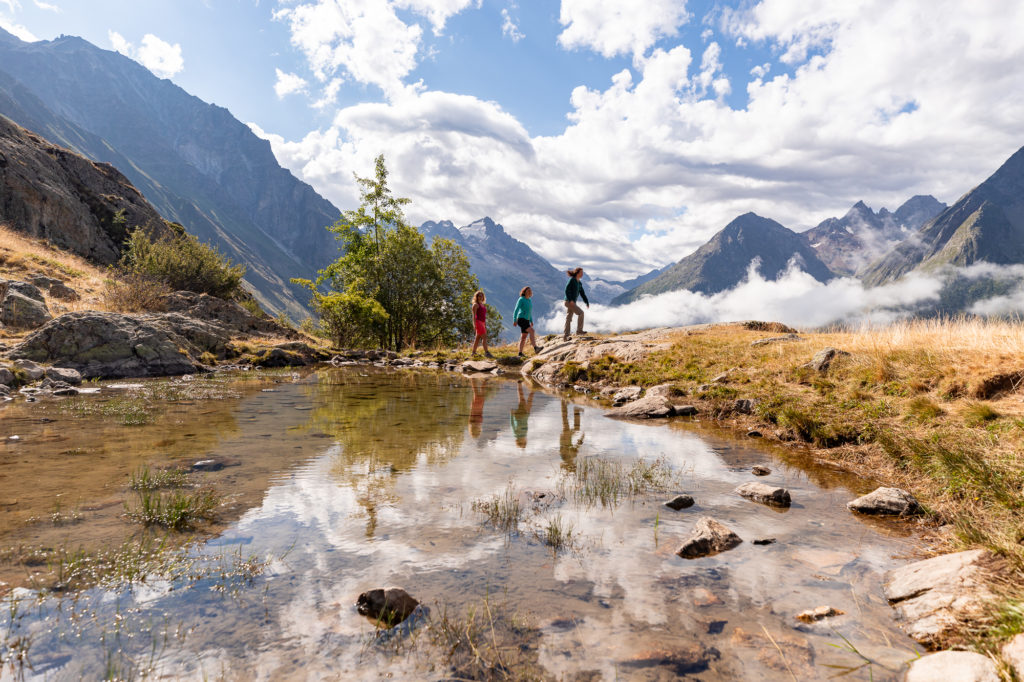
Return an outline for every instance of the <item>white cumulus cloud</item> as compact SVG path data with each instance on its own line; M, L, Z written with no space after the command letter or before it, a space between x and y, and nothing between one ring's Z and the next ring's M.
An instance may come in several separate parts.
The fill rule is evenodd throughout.
M276 81L274 87L276 96L281 99L288 95L306 91L308 84L306 80L295 74L283 72L279 67L276 71Z
M376 154L386 153L396 192L411 199L410 220L449 219L462 225L488 214L558 266L580 264L604 280L630 276L684 257L739 214L752 211L798 230L845 212L858 200L893 209L914 194L932 194L949 203L985 178L1024 143L1019 126L1024 117L1024 21L1024 3L995 8L949 0L889 2L826 3L802 13L780 0L764 0L745 13L725 16L722 32L785 54L795 44L808 45L807 59L793 70L761 65L746 83L724 80L721 43L707 44L695 55L685 46L653 47L652 39L672 21L636 40L600 39L596 22L589 47L615 54L644 54L601 87L577 86L570 94L566 128L555 135L533 136L501 105L470 96L431 91L405 83L406 66L392 73L388 102L342 107L329 125L296 141L267 136L282 162L344 209L355 204L357 196L350 172L370 174ZM732 109L722 97L735 88L745 88L749 99L744 109ZM334 49L317 50L310 42L310 65L329 64ZM327 30L326 22L300 21L303 31ZM563 3L582 22L590 9ZM355 45L355 33L341 41Z
M502 8L501 13L503 18L502 29L502 34L510 38L513 42L517 42L526 36L519 30L518 24L516 24L507 8Z
M638 59L661 38L675 36L681 26L689 20L685 2L681 0L650 0L640 3L630 3L619 0L562 0L559 21L565 27L557 40L566 49L585 48L591 49L606 57L629 54Z
M162 78L169 78L184 70L184 61L180 44L171 44L152 34L144 35L140 45L136 46L116 31L110 30L108 34L108 38L114 50L138 62L148 69L155 75Z

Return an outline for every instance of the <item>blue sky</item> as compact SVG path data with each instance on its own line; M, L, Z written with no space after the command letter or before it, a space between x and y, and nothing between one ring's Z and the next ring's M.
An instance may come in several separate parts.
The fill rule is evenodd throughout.
M150 0L0 0L0 25L29 40L73 33L107 49L117 49L201 98L225 107L270 141L281 162L343 209L357 200L351 172L370 173L373 156L385 152L397 191L414 199L408 214L412 221L449 219L462 225L488 214L558 265L582 264L612 277L633 275L683 257L737 215L751 210L802 230L863 200L874 208L894 208L915 193L930 193L949 203L989 174L1024 141L1024 8L995 1L966 5L950 0L834 0L811 5L793 0L616 2L609 0Z

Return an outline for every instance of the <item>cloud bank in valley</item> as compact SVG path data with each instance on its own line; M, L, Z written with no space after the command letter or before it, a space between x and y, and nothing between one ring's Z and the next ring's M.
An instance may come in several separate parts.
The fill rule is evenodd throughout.
M760 275L755 261L750 266L745 280L732 289L711 295L682 290L642 298L628 305L617 307L596 304L584 311L587 331L611 333L661 326L675 326L756 319L781 322L799 328L817 328L835 323L850 324L884 324L936 305L945 289L954 281L1001 281L1011 292L988 297L975 303L969 312L984 315L1011 315L1024 313L1024 265L1000 266L982 263L963 268L947 268L928 274L915 272L897 282L877 287L867 287L858 280L844 276L823 284L793 265L777 280L767 280ZM561 333L565 315L557 312L537 325L544 333Z

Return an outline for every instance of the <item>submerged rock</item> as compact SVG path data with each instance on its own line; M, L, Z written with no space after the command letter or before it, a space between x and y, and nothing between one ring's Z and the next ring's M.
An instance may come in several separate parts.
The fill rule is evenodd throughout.
M845 612L834 608L830 606L820 606L816 608L804 611L797 615L796 619L805 623L812 623L827 618L845 614Z
M356 604L358 613L373 619L379 623L390 627L404 621L416 608L421 603L399 587L373 589L359 595Z
M742 543L742 539L727 527L709 517L703 517L697 521L690 535L676 552L679 556L690 559L703 557L726 551L735 547Z
M897 610L898 617L905 622L904 628L910 636L919 642L931 647L940 646L952 639L967 626L987 622L991 614L990 603L996 598L990 587L993 574L999 572L1002 561L982 550L968 550L916 562L888 572L883 589L885 596Z
M756 476L766 476L771 474L771 470L769 467L761 465L756 465L752 468L751 473Z
M896 515L903 516L915 514L921 511L920 505L912 494L902 489L890 487L881 487L872 492L848 503L847 507L852 511L866 514L889 515Z
M760 545L767 545L774 544L777 540L773 537L765 537L763 538L758 538L753 540L751 544Z
M757 482L750 482L737 487L734 492L743 497L759 503L782 507L789 507L791 503L791 499L789 491L784 488Z
M618 661L617 667L627 670L638 670L654 668L666 669L674 676L684 676L702 672L708 669L710 663L720 658L721 654L717 649L706 647L698 642L687 646L670 649L654 649L642 651L627 659Z
M997 682L1001 679L994 662L986 656L975 652L965 651L943 651L912 661L904 682Z
M668 507L674 510L679 510L693 506L695 503L693 496L682 494L663 504Z

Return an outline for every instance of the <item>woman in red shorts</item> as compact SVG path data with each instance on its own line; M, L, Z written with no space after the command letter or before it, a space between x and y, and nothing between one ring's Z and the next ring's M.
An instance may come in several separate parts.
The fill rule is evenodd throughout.
M475 337L472 349L472 354L476 354L478 345L482 342L485 356L489 358L493 357L488 348L486 324L487 309L485 304L486 298L483 290L478 290L473 297L474 302L472 308L475 331Z

